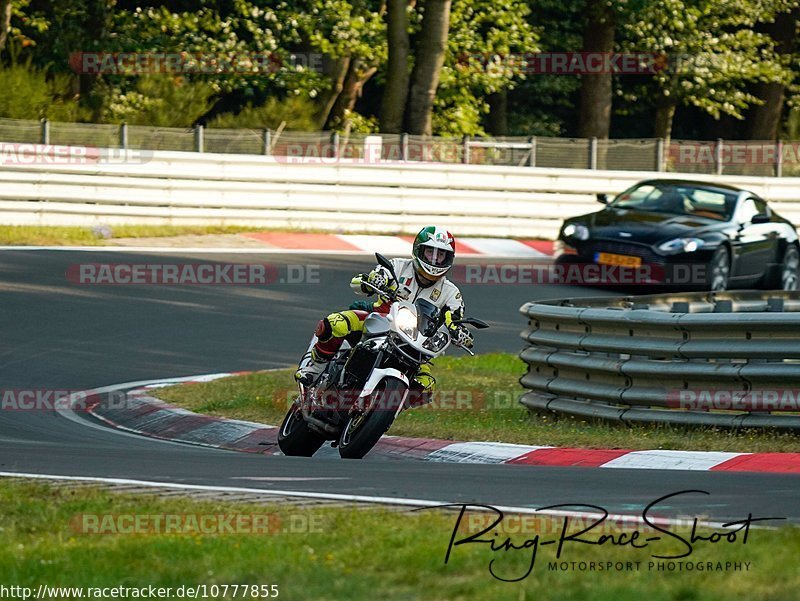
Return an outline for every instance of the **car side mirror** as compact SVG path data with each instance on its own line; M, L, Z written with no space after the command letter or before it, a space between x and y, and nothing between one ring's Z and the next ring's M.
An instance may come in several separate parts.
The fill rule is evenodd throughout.
M771 219L770 215L765 213L761 213L754 216L751 221L752 224L760 224L769 223Z
M600 193L596 194L596 200L602 204L608 204L609 200L609 195L604 193Z

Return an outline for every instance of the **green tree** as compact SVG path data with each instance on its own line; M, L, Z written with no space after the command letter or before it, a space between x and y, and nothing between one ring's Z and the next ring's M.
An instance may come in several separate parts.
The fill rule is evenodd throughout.
M454 135L484 135L483 123L490 111L489 99L491 95L511 90L523 79L527 67L525 55L539 50L538 38L528 21L529 7L518 0L471 0L471 2L455 2L452 7L447 52L442 70L432 118L432 128L435 133Z
M780 122L784 107L787 85L782 81L762 81L755 86L754 95L762 102L751 108L748 118L747 138L761 140L774 140L778 138ZM797 46L797 29L800 16L800 9L796 8L794 10L777 15L774 21L765 25L763 29L773 40L778 57L784 65L790 68L793 61ZM796 73L792 71L793 80Z
M623 45L628 50L661 53L668 57L668 64L646 83L623 92L624 99L632 103L642 102L655 107L654 136L664 138L670 138L676 107L683 105L695 106L716 119L725 114L742 120L744 110L760 101L747 88L754 82L786 81L790 74L780 63L773 50L773 42L769 36L753 30L757 23L772 20L777 12L785 10L786 4L778 0L764 3L760 0L661 0L657 2L646 2L638 8L626 26L627 39Z

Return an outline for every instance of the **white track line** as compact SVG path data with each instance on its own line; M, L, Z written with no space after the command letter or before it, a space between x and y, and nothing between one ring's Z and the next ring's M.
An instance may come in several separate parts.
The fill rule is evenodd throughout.
M144 487L220 492L251 493L275 496L319 499L348 502L365 502L369 503L431 508L446 506L456 508L465 505L472 511L481 511L480 506L467 503L459 503L377 496L340 494L225 486L199 485L120 478L81 476L68 476L19 472L11 472L1 471L0 477L24 478L60 481L82 481L109 484L132 485ZM492 505L495 509L508 513L545 515L555 517L567 517L586 520L599 520L603 515L598 513L562 510L543 510L527 507ZM663 526L691 526L695 518L664 518L649 516L648 522ZM646 525L643 516L620 514L608 514L606 521ZM698 523L713 528L725 528L722 522L705 522L698 519Z

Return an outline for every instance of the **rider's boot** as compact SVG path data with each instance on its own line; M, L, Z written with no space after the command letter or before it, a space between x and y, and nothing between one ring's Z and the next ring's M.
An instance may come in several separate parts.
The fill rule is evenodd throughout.
M309 354L306 354L300 364L294 376L296 381L306 386L313 385L323 372L329 363L330 359L319 355L316 349L312 348Z

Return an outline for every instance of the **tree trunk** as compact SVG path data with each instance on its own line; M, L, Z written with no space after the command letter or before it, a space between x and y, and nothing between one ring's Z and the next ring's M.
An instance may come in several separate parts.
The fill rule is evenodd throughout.
M86 47L98 51L102 51L106 48L113 11L116 4L115 0L88 0L86 4L85 39ZM91 110L93 121L99 121L102 116L102 102L93 97L93 92L100 76L97 74L83 73L78 76L78 83L80 96Z
M774 140L778 138L780 121L783 111L785 96L785 85L777 82L759 83L754 94L765 103L752 108L748 119L749 125L747 137L754 140ZM776 43L776 50L779 55L791 55L796 49L796 30L798 18L800 14L799 10L794 11L778 15L773 23L767 24L764 28Z
M675 104L665 100L658 104L656 111L654 129L654 137L664 139L667 146L671 136L671 131L676 108Z
M495 136L506 136L508 131L507 112L507 89L487 95L487 99L490 109L487 120L486 127L487 132Z
M332 83L330 89L323 94L321 100L321 107L318 120L319 126L322 127L329 121L329 116L344 88L344 82L350 66L350 57L347 56L336 59L331 59L324 71L330 78Z
M430 135L432 131L432 116L434 101L444 60L448 36L451 0L425 0L423 20L415 55L415 63L411 78L407 113L409 133L417 135Z
M409 79L409 67L408 62L410 45L408 31L407 0L388 0L387 25L388 51L387 76L382 102L380 127L382 132L391 133L401 133L406 102L408 97Z
M10 30L11 12L11 0L0 0L0 51L4 50Z
M586 138L608 138L610 129L612 100L612 73L585 74L581 76L579 130L579 136ZM587 0L588 23L584 32L583 47L584 52L596 52L611 53L614 49L615 23L613 6L605 0Z
M376 66L367 64L361 57L350 61L348 70L343 82L341 91L338 95L326 122L325 129L332 129L340 127L348 112L353 110L357 99L360 97L364 85L374 74L378 70Z

